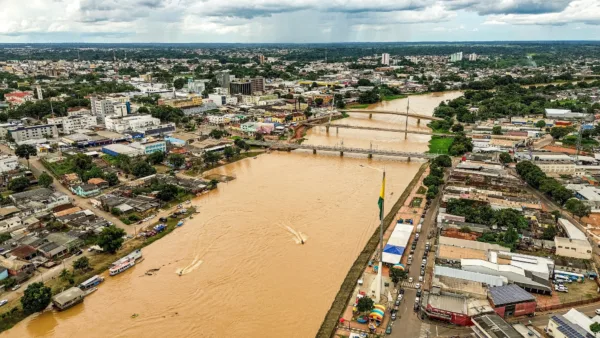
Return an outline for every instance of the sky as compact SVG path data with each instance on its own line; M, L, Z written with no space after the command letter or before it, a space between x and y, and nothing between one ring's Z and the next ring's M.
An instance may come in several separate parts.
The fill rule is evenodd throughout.
M248 43L371 42L546 40L597 40L600 36L600 0L30 0L25 2L17 0L0 0L0 43L97 42L155 42L159 43L212 42Z

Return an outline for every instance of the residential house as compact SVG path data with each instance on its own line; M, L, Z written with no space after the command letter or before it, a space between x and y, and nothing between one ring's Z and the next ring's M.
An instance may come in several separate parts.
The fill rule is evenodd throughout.
M17 216L13 216L15 217L8 218L1 221L0 222L0 233L13 232L11 231L17 230L24 227L23 222L21 218Z
M23 274L31 274L35 269L35 265L27 261L20 260L18 257L14 256L7 258L1 255L0 256L0 265L8 270L8 274L11 276L15 276Z
M28 261L38 256L36 248L33 247L29 245L21 245L10 251L10 254L22 260L24 260Z
M100 178L92 178L88 180L87 183L90 184L98 186L98 188L102 189L107 188L109 187L109 183L106 181Z
M9 197L22 212L22 216L24 216L43 213L51 210L55 207L71 203L69 196L60 192L55 192L46 188L41 188L39 189L35 189L13 194Z
M68 253L68 249L65 247L61 245L59 245L53 242L49 242L37 248L39 249L37 250L45 257L53 260L61 257L66 255Z
M91 184L85 183L87 184L82 184L70 187L72 191L79 196L83 197L87 197L94 196L100 193L100 189L97 185L93 184Z

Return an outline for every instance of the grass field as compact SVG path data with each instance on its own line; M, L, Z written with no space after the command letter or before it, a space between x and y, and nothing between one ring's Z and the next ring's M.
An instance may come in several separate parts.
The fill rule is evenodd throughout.
M429 153L442 154L448 154L448 150L453 141L453 137L448 137L432 136L431 140L429 142Z
M371 105L367 104L356 104L352 105L348 105L347 108L348 109L365 109L369 107Z
M392 95L388 96L385 96L381 97L381 100L384 101L389 101L399 99L405 98L408 96L404 95Z
M427 190L424 186L420 186L422 187L419 187L416 193L419 194L424 194L428 191Z

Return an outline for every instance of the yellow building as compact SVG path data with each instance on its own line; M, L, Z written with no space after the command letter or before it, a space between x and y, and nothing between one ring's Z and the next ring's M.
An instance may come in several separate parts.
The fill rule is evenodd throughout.
M182 108L192 106L196 106L201 105L203 101L201 96L192 96L187 98L181 99L173 99L159 100L159 105L166 105L177 108Z
M283 114L277 114L271 117L271 122L275 122L283 124L284 122L285 124L285 115Z
M294 122L298 122L306 120L306 116L302 113L294 113L293 116L292 121Z

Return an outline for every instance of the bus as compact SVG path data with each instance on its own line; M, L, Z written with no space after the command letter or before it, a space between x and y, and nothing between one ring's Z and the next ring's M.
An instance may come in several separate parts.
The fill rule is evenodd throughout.
M566 280L581 282L584 280L585 276L582 274L577 273L558 270L553 271L555 275L555 279L559 280L568 281Z
M98 285L104 281L104 278L100 276L97 275L83 282L79 285L79 288L83 291L89 290L90 289Z

